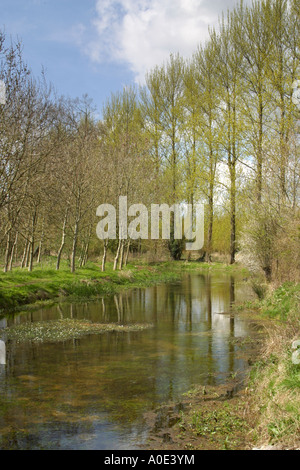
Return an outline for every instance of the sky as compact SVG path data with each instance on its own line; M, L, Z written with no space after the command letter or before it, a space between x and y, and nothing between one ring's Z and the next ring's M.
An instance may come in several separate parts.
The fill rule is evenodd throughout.
M222 13L236 4L236 0L54 0L0 0L0 28L4 30L9 38L22 40L24 58L36 76L44 69L48 80L52 83L58 94L76 98L88 94L99 112L110 95L133 83L143 83L147 71L167 60L170 54L178 52L185 57L190 57L200 43L204 42L208 36L208 26L218 26L218 18Z

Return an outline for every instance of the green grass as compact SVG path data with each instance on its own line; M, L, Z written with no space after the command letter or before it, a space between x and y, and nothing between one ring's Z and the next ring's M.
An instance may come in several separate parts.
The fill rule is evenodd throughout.
M176 444L184 441L184 449L190 448L192 450L232 450L243 449L250 444L247 436L249 429L248 424L244 417L244 404L238 396L228 399L224 399L224 393L227 387L226 386L204 387L198 386L183 396L184 407L180 414L180 419L177 427Z
M222 435L229 435L234 433L234 432L243 430L244 424L240 417L236 415L231 411L227 411L224 404L224 409L220 410L213 410L208 413L201 410L194 412L191 419L191 426L194 431L197 435L203 436L207 435L211 436L215 434Z
M299 365L295 365L288 362L286 365L285 369L286 371L286 375L284 379L281 384L281 385L284 389L300 391L300 367Z
M260 303L260 310L262 314L277 320L272 327L268 329L268 333L261 358L254 367L251 374L250 386L251 390L253 415L257 414L256 431L258 445L278 445L284 448L292 448L300 446L300 365L293 364L292 357L292 345L295 340L300 340L300 285L289 283L280 287Z
M56 258L49 258L41 265L35 266L32 272L18 268L9 273L0 273L0 311L4 312L16 310L26 305L53 300L66 297L73 301L91 299L107 294L111 294L123 289L137 287L146 287L158 283L172 282L178 280L184 272L206 271L210 270L219 271L235 271L241 268L215 264L177 262L149 263L138 261L134 264L130 264L122 271L113 271L112 263L108 263L106 272L102 274L100 265L91 261L83 268L79 269L72 275L66 261L62 262L60 271L55 271Z
M152 284L179 280L184 268L183 263L163 263L151 265L140 263L128 265L123 271L114 272L112 264L108 262L106 272L102 273L99 265L90 261L85 268L78 269L73 275L66 263L62 263L60 271L55 271L55 259L50 259L41 266L35 266L32 273L19 268L9 273L0 273L0 311L12 311L24 306L33 304L40 301L54 300L58 298L67 297L71 300L91 299L102 295L115 293L122 289L137 287L146 287Z
M273 295L268 297L262 304L262 310L264 314L281 319L282 321L286 321L296 314L300 320L299 310L300 300L300 284L285 283L273 293Z

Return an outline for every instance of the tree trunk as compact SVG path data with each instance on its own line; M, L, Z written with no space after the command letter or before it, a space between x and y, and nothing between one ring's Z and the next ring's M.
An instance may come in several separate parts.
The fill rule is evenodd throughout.
M90 243L91 235L92 231L92 227L90 226L88 234L88 236L87 240L85 244L85 247L82 260L82 266L85 266L88 260L88 255Z
M44 219L43 217L42 228L41 239L40 239L38 255L37 262L39 265L41 262L41 256L42 248L44 237Z
M79 225L79 223L78 218L75 223L74 232L72 249L71 258L71 273L74 273L76 269L76 253L78 237Z
M33 268L33 264L34 250L34 240L31 240L30 243L29 253L28 264L28 271L31 272L32 272Z
M62 237L61 245L58 252L57 259L57 263L56 268L57 272L60 268L60 265L62 253L65 245L66 233L66 229L68 214L68 209L67 209L64 220L63 224Z
M257 173L256 177L257 183L257 199L260 204L262 200L262 192L263 170L263 108L262 93L260 90L259 95L259 134L258 141L257 164Z
M127 249L125 259L125 267L127 267L129 257L130 249L130 240L128 240L127 247Z
M108 240L105 240L104 243L104 250L102 262L102 272L105 272L106 266L106 262L108 246Z
M84 252L85 248L84 243L83 241L81 248L80 256L78 261L79 267L80 268L82 268L84 259Z
M119 242L117 251L116 256L114 261L114 265L113 270L115 271L117 270L117 266L120 254L122 241L120 240Z
M28 240L26 240L25 243L23 254L21 262L21 268L23 269L26 264L26 257L28 249Z
M230 199L230 203L231 225L231 229L230 250L230 263L232 266L235 262L236 250L236 172L235 163L231 163L230 174L231 178Z
M35 232L37 220L37 211L35 208L32 218L31 238L30 243L29 257L28 264L28 271L31 272L32 272L33 268L34 248L35 236Z
M18 240L18 233L17 231L14 243L12 249L10 259L9 267L9 271L12 271L13 261L14 255L16 248Z
M3 268L4 273L7 273L8 271L9 263L11 248L11 231L9 230L7 234L7 241L5 255L4 270Z
M122 241L121 246L120 259L119 266L119 270L122 270L123 269L124 253L125 241Z
M205 257L206 261L206 262L210 263L211 261L212 245L213 229L214 211L213 185L211 184L210 184L209 205L208 212L209 210L208 221L208 229L207 248Z
M29 259L30 245L30 241L28 240L26 252L25 261L24 267L27 268L28 268Z
M83 259L83 263L82 263L84 267L86 265L88 258L89 245L89 241L88 241L85 246L84 254Z

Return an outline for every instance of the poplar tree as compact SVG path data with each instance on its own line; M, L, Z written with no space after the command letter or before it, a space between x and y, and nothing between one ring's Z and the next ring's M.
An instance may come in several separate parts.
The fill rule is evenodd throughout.
M234 265L237 248L237 166L241 156L241 146L242 142L241 129L241 116L240 111L242 90L242 86L240 76L240 70L243 65L243 58L235 40L234 41L232 16L228 15L226 24L224 16L220 24L220 32L218 35L214 30L211 34L211 39L216 55L215 80L217 81L220 92L219 124L222 131L222 136L220 140L221 152L227 165L229 176L230 223L230 263Z
M214 214L215 189L218 164L220 161L220 139L221 135L218 121L220 101L220 90L219 83L215 76L215 69L216 53L213 42L207 42L205 46L199 48L193 59L195 80L198 93L199 119L201 141L203 145L200 159L201 171L200 176L201 188L204 193L208 203L207 226L206 259L209 263L212 251Z

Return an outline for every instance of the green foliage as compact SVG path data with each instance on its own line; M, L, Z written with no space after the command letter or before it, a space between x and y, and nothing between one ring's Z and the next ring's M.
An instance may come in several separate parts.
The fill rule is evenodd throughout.
M289 390L300 390L300 366L298 365L294 365L290 359L286 364L285 369L286 373L286 377L284 379L281 384L282 387ZM291 357L291 353L290 352L289 357L290 358Z
M283 320L286 320L290 317L296 316L299 322L300 291L300 284L286 283L280 287L269 297L263 302L262 306L264 314L269 315L273 317L277 317Z
M299 411L300 399L300 366L292 363L292 343L300 337L300 284L286 283L267 296L260 304L260 309L263 314L272 317L271 328L268 328L268 335L265 340L264 352L259 360L252 369L249 387L251 391L253 408L259 411L257 417L257 439L264 443L279 444L286 448L291 448L298 439L300 426L300 415ZM274 319L279 320L274 324Z
M95 212L99 200L117 207L120 195L127 196L130 203L142 202L148 207L153 203L195 203L201 200L206 203L205 226L205 252L207 261L216 250L234 261L241 249L264 271L268 281L281 276L285 279L296 279L299 274L299 145L296 107L292 99L292 85L299 77L299 8L295 0L262 0L246 5L242 2L221 18L218 28L212 28L206 43L199 46L189 61L176 53L147 73L145 87L126 86L107 100L103 109L103 120L95 122L93 109L88 99L56 102L47 87L39 87L24 64L20 44L5 48L5 34L0 31L0 53L3 64L2 78L6 81L9 99L5 108L0 107L0 140L5 144L2 161L0 205L2 251L6 272L26 259L26 265L32 270L33 253L39 245L48 252L62 252L71 256L71 270L75 270L75 259L83 266L90 254L99 255L103 248L95 236ZM172 259L181 259L181 245L171 240L170 252ZM117 252L117 243L110 243L111 252ZM263 298L264 292L257 288L258 298ZM146 244L142 241L139 248L141 252Z
M244 424L240 417L225 409L224 410L212 411L209 413L203 413L200 411L195 412L192 416L191 425L196 434L201 436L218 434L225 435L229 435L238 430L242 430L244 428Z
M184 240L170 240L169 245L168 243L169 247L170 254L173 260L176 261L180 261L181 259L184 248Z
M268 432L270 437L272 441L281 439L282 438L287 434L291 434L295 432L296 431L295 426L295 421L292 419L283 419L270 423L268 426Z
M121 289L135 287L145 287L156 283L172 281L179 278L185 265L181 263L174 265L174 263L162 263L149 265L141 263L137 266L129 264L122 272L114 272L112 264L108 264L106 272L102 273L99 266L95 263L89 262L85 268L78 269L75 273L71 274L67 263L64 263L60 271L54 269L55 263L55 259L50 259L47 268L38 267L31 272L29 272L19 269L14 270L12 273L0 274L0 310L15 309L19 308L24 305L31 304L40 301L44 301L67 297L73 300L77 300L97 297L106 294L110 294L116 292Z
M252 280L251 284L253 290L257 296L259 300L263 300L266 296L268 289L268 288L262 281Z

